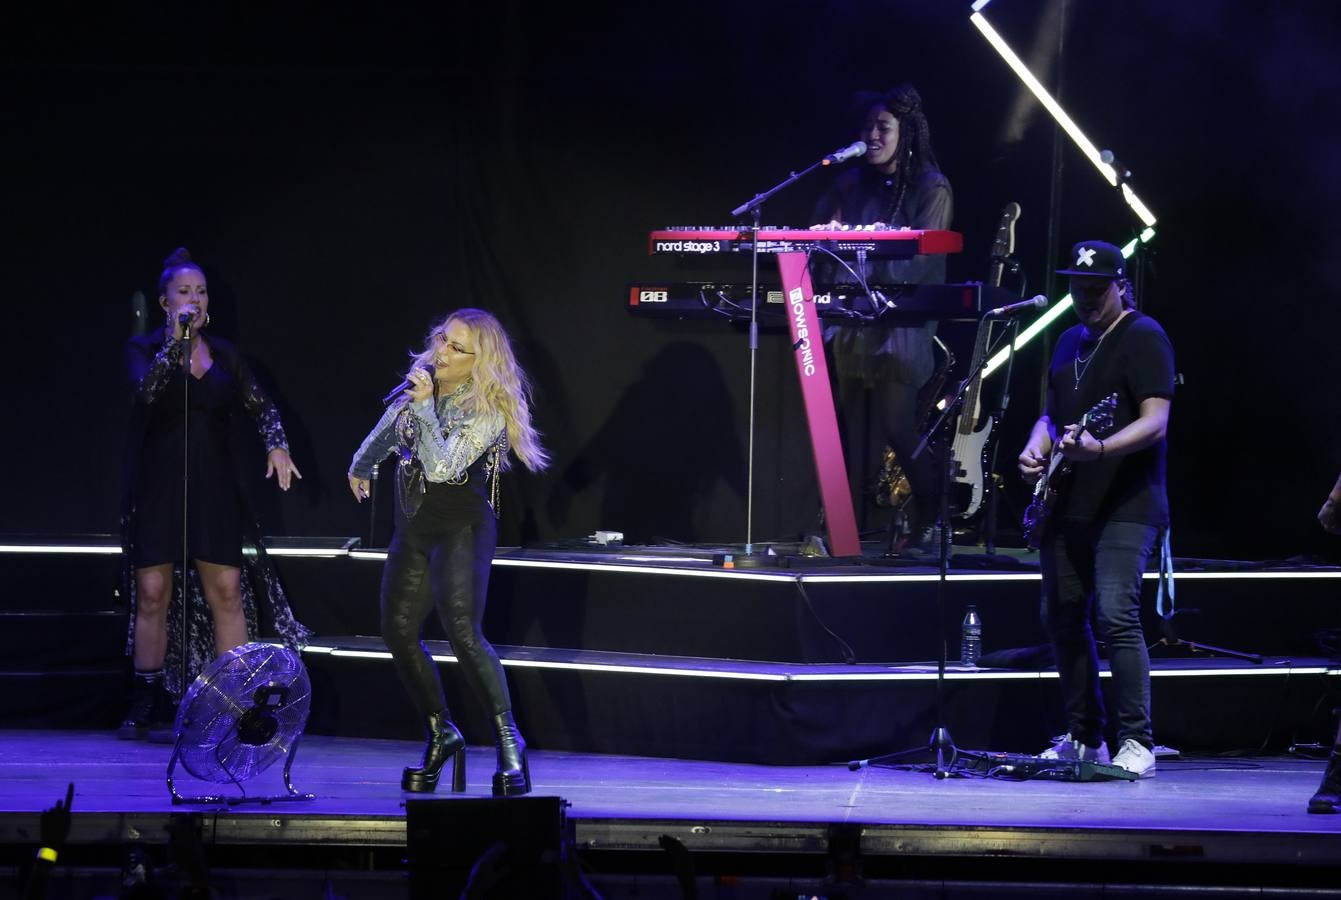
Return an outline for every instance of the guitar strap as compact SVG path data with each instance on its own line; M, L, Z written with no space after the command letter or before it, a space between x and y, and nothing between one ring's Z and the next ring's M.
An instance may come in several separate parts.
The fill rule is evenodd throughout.
M1166 620L1171 620L1176 611L1174 574L1173 567L1173 557L1171 549L1171 528L1167 527L1162 530L1162 538L1160 542L1160 553L1159 574L1156 605L1157 613ZM1165 598L1166 590L1168 599L1168 613L1165 612Z

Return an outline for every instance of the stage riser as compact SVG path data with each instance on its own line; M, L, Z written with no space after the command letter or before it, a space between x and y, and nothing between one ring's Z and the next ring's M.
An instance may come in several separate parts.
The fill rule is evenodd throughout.
M831 763L924 745L937 721L934 682L767 682L610 672L512 669L508 673L516 713L527 740L539 749L775 764ZM1341 686L1321 675L1272 676L1194 676L1153 679L1152 690L1156 740L1184 751L1281 750L1293 742L1329 741L1336 725L1329 711ZM1036 752L1065 727L1059 685L1055 679L946 681L944 720L959 747ZM306 654L313 685L311 733L354 737L419 738L419 723L388 661ZM490 744L494 738L476 699L466 694L455 664L441 664L451 712L471 744Z
M826 625L851 646L858 662L904 662L930 659L936 655L936 582L806 582L809 606L794 583L605 571L517 568L499 563L493 570L485 629L491 639L504 644L742 659L805 662L840 661L840 646L823 630ZM1200 643L1278 655L1317 655L1317 631L1341 625L1341 581L1316 579L1188 579L1177 582L1179 635ZM378 592L382 567L380 561L348 558L275 558L299 618L322 635L379 634ZM115 608L114 587L119 564L115 557L5 554L0 560L4 609L95 611ZM949 581L945 589L945 632L956 656L958 624L967 603L977 603L984 622L984 649L988 651L1043 644L1038 614L1040 585L1036 580ZM1155 584L1147 581L1144 618L1148 639L1158 639L1162 622L1154 610ZM443 637L436 621L429 620L427 638Z
M494 567L485 632L497 644L730 659L812 663L841 660L839 645L825 630L826 626L851 645L857 662L924 662L936 658L938 634L946 635L949 659L958 658L958 622L967 603L977 603L983 618L985 651L1042 645L1036 580L959 580L946 583L944 629L936 627L936 581L808 582L804 597L795 582L595 570L513 567L500 562ZM125 704L124 611L114 612L117 557L81 555L3 554L5 625L0 641L0 720L8 724L62 727L113 727ZM610 709L623 709L640 696L622 677L512 670L549 747L733 759L741 740L725 738L760 708L786 713L800 690L710 679L668 692L648 676L626 676L657 701L644 716L647 728L624 725L640 720L637 706L603 724ZM1214 646L1296 655L1316 654L1315 632L1339 621L1335 579L1186 579L1177 583L1180 609L1201 611L1178 619L1183 637ZM298 617L324 635L377 634L380 560L276 557ZM332 690L317 692L313 723L331 733L379 733L378 728L415 737L412 715L386 665L381 696L354 707L345 695L367 697L367 688L332 674ZM1171 710L1157 710L1161 728L1197 746L1223 750L1258 745L1270 724L1239 727L1251 718L1230 707L1217 716L1201 716L1204 710L1221 708L1180 681ZM1030 704L1052 711L1058 704L1036 699L996 711L986 694L974 704L999 724L982 739L1026 748L1061 724L1037 722ZM783 733L770 762L817 759L816 749ZM926 706L903 698L928 693L928 688L882 686L882 709ZM916 739L933 719L914 714L892 717L899 740ZM695 710L727 697L720 720L700 729ZM1146 628L1151 641L1159 634L1152 583L1147 583ZM1260 680L1228 683L1230 696L1247 684L1249 696L1270 696ZM757 723L744 730L747 736L780 726ZM431 617L425 636L443 637ZM13 611L35 609L56 615L27 616ZM1288 741L1285 720L1272 740ZM879 746L892 735L884 731L868 743ZM383 722L376 726L358 726L360 717ZM663 734L654 720L674 723ZM543 709L562 710L546 722ZM844 743L838 756L858 751Z
M26 670L33 671L93 665L100 666L124 654L127 636L127 619L125 613L102 612L51 614L0 614L0 660L4 661L2 667L6 671Z
M776 661L841 662L840 647L822 626L827 626L851 646L857 662L904 662L925 660L936 656L936 581L806 583L809 605L794 583L603 571L517 568L496 563L492 574L485 630L493 641L517 645ZM1196 642L1275 655L1316 655L1316 631L1341 624L1338 581L1190 579L1177 582L1179 636ZM320 634L379 634L377 595L381 565L372 560L283 560L279 563L297 610ZM1039 622L1040 584L1037 580L951 581L945 586L945 632L956 657L958 624L968 603L977 604L983 619L985 651L1037 645L1046 641ZM1150 642L1161 636L1163 621L1155 611L1156 584L1146 582L1142 616ZM442 637L436 621L429 621L428 638Z
M121 557L115 554L3 553L0 557L0 577L3 588L0 592L0 610L9 611L42 610L60 610L74 612L93 612L119 608L118 592L122 570Z
M0 723L7 728L42 728L109 729L116 726L125 710L128 685L128 665L124 667L111 666L99 669L45 671L33 673L0 672Z

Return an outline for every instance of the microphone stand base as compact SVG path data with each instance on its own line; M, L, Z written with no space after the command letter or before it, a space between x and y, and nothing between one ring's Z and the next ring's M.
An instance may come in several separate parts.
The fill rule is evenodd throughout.
M786 557L771 553L758 551L750 553L717 553L713 555L712 563L715 567L729 569L779 568L785 565Z

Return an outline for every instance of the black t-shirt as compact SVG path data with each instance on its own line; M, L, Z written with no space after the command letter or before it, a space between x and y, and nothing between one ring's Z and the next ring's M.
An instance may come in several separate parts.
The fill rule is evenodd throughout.
M1100 343L1086 339L1083 326L1077 325L1060 335L1050 368L1052 407L1048 413L1059 435L1065 426L1078 423L1083 415L1111 392L1118 396L1111 433L1117 432L1139 417L1140 402L1151 397L1173 398L1175 376L1173 350L1167 335L1155 320L1136 311L1128 313ZM1166 439L1129 455L1076 464L1070 477L1060 490L1055 517L1072 521L1109 521L1137 522L1163 527L1170 523L1166 486Z

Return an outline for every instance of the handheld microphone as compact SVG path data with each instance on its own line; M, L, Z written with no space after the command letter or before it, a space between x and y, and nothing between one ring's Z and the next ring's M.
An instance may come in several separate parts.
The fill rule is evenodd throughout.
M1042 309L1048 305L1047 298L1041 294L1029 299L1002 306L989 310L984 314L984 318L1009 316L1032 309Z
M415 385L407 378L383 398L384 405L388 405L403 395L404 391L410 389ZM435 376L435 367L431 364L418 367L425 369L431 381Z
M844 162L850 159L864 155L869 148L864 141L857 141L834 152L823 158L820 165L827 166Z

